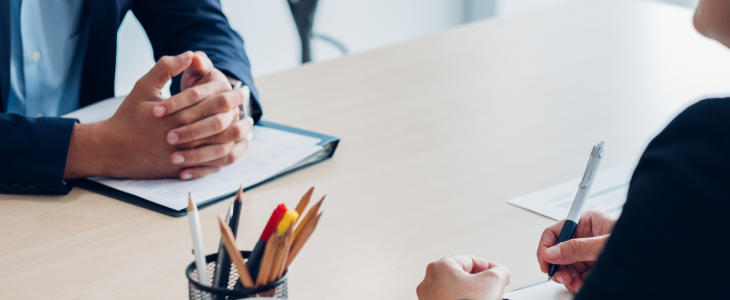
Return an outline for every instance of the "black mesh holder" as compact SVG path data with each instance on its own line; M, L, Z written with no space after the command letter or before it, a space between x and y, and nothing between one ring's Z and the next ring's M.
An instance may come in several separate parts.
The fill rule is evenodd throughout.
M266 297L288 299L287 282L287 272L278 280L268 285L247 289L243 289L239 281L239 276L235 265L231 264L228 282L227 289L216 287L200 285L199 280L199 275L194 261L186 268L186 273L189 283L189 295L191 300L231 300L243 298ZM212 284L215 271L218 254L211 254L206 256L206 260L207 264L206 269L208 279ZM243 258L247 259L251 252L249 251L241 251Z

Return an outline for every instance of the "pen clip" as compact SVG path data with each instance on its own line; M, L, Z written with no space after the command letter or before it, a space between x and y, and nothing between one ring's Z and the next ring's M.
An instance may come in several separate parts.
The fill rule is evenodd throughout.
M591 180L596 170L595 169L599 159L603 155L605 148L605 144L602 140L602 142L594 146L591 153L587 166L582 179L579 184L579 188L583 188L587 187Z

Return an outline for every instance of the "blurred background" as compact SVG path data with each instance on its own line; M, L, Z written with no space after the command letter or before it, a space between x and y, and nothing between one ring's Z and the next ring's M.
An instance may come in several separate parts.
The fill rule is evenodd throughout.
M350 55L422 37L456 26L489 18L514 15L569 1L591 1L587 0L320 0L316 9L313 33L324 38L311 39L312 61L324 61L343 56L343 49ZM250 58L254 77L262 76L295 68L301 65L300 40L288 1L297 2L297 0L221 0L223 9L231 24L244 38L246 51ZM117 96L129 94L137 79L146 73L154 64L152 50L143 29L131 12L126 15L119 30L115 90ZM699 0L645 0L657 1L694 8Z

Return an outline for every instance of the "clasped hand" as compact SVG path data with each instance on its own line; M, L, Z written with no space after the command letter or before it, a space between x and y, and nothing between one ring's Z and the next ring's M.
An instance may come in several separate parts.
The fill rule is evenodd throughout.
M239 107L249 95L245 95L240 89L232 90L228 78L216 68L204 53L188 51L177 56L163 56L150 71L139 80L116 112L110 119L97 123L76 125L72 136L65 175L67 179L100 175L119 178L157 178L178 177L182 179L192 179L202 177L236 161L247 149L252 138L253 119L249 117L239 120ZM182 72L181 93L166 99L162 99L162 89L169 80Z

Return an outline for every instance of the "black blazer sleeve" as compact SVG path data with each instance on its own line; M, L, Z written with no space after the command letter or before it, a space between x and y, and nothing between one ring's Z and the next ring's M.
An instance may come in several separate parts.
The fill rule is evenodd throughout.
M76 119L58 118L28 118L17 114L3 113L0 116L0 168L0 193L59 194L67 194L71 187L63 179L67 155L71 136Z
M625 207L604 250L576 299L727 299L725 287L730 280L730 161L730 98L705 100L691 106L679 115L648 145L632 177Z
M248 59L244 50L243 40L239 34L232 29L222 11L219 0L137 0L132 5L131 9L144 28L152 45L156 61L163 55L177 55L189 50L205 52L217 68L230 76L237 78L250 87L252 95L252 116L257 123L262 114L257 88L255 88ZM173 79L171 90L173 95L180 91L180 76Z

